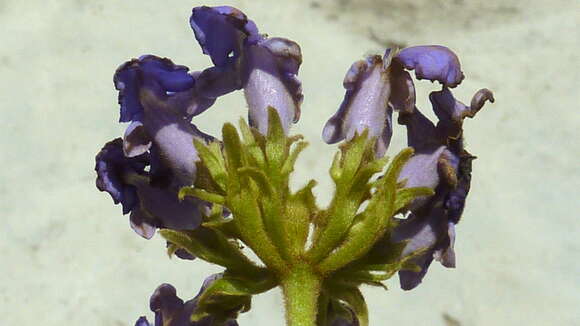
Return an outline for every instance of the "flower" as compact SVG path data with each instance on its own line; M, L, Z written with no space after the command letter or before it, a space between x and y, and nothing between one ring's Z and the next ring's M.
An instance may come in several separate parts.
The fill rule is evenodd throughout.
M214 318L210 315L197 322L190 321L190 317L196 310L198 299L201 294L216 280L221 278L221 274L215 274L206 278L198 294L192 299L185 302L177 296L175 288L171 285L166 283L161 285L155 290L150 299L150 308L155 314L155 320L154 324L150 324L144 316L140 317L135 324L135 326L209 326L213 325ZM228 320L223 326L236 326L239 324L234 320Z
M407 128L408 145L414 148L415 154L404 166L398 180L405 183L405 187L427 187L436 191L432 197L418 197L406 208L411 212L407 219L401 220L391 235L391 239L395 242L407 241L402 253L402 257L419 252L422 252L411 260L420 267L420 271L403 270L399 272L401 287L405 290L410 290L420 284L434 258L439 261L446 267L455 267L454 243L455 239L455 225L459 222L465 205L465 201L470 188L472 161L475 157L468 153L464 148L462 124L464 118L469 117L473 118L486 101L494 101L493 94L487 89L480 90L473 97L469 107L454 98L449 88L457 86L464 78L456 55L447 48L439 46L419 46L402 50L395 59L408 69L415 69L417 77L439 82L443 85L441 91L432 92L429 97L435 113L439 120L436 125L427 118L415 106L414 110L400 113L398 121Z
M411 212L407 219L397 219L398 225L388 237L394 242L406 242L400 258L414 255L411 261L422 268L419 272L407 270L399 271L401 287L406 290L412 289L420 283L433 259L437 259L446 267L455 267L454 241L455 237L455 226L461 217L470 186L471 174L471 161L475 158L464 149L462 124L465 117L473 118L486 101L494 101L492 92L483 88L473 96L470 107L454 99L449 88L458 86L464 78L457 56L448 48L436 45L408 47L399 51L388 49L383 57L375 55L354 63L348 71L343 82L346 92L344 99L339 109L327 122L323 131L323 139L330 144L344 140L348 141L367 130L369 138L376 138L376 157L382 157L388 148L392 133L392 111L398 112L398 122L406 127L408 144L416 152L404 166L398 179L406 187L426 187L434 190L434 195L415 198L404 210ZM437 81L442 85L441 91L432 92L429 97L438 120L437 125L426 118L415 105L415 89L410 74L407 70L415 70L416 78Z
M124 215L130 213L130 223L135 232L149 240L154 234L155 228L194 229L201 224L201 216L208 208L208 204L193 198L188 198L182 201L178 200L177 193L167 188L152 185L150 173L144 170L150 165L152 155L145 153L132 157L125 156L123 152L123 141L119 138L107 143L96 156L97 188L110 194L115 204L122 203Z
M203 71L197 88L200 93L209 96L217 96L243 88L249 109L249 124L264 134L268 131L268 107L273 107L277 110L286 133L292 124L298 121L300 114L300 106L303 99L301 84L297 76L302 59L299 45L291 40L276 37L270 38L260 34L255 24L237 9L228 6L214 7L194 7L190 21L195 36L204 53L209 55L215 66ZM209 85L220 90L218 92L208 92Z
M346 93L338 110L327 122L323 130L322 136L324 141L331 144L344 140L349 141L357 134L362 134L364 130L368 130L368 138L377 137L376 150L376 157L382 157L386 153L392 136L392 110L403 111L409 111L413 109L415 95L410 76L405 72L400 64L392 61L395 51L388 49L382 58L377 55L369 56L364 60L354 62L347 72L343 82Z
M192 117L204 111L212 105L215 99L209 99L198 95L193 87L195 83L195 77L187 73L189 68L175 65L168 59L147 55L127 62L120 66L115 73L114 80L115 86L119 91L119 103L121 107L121 122L131 122L125 133L123 141L124 154L129 157L139 155L151 149L152 153L152 169L157 179L164 179L175 188L192 184L195 178L195 162L198 158L193 142L194 137L205 139L211 139L211 137L200 132L195 126L190 123Z

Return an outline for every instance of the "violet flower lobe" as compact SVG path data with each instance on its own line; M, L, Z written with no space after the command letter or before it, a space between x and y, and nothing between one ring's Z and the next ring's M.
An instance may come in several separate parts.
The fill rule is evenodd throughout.
M170 60L149 55L129 61L118 68L114 77L115 86L119 91L119 102L121 106L121 122L131 121L124 137L124 151L127 156L139 155L151 148L155 156L152 160L153 164L152 168L160 178L159 171L164 171L166 181L171 181L174 188L193 183L195 176L195 165L190 163L199 160L193 144L193 138L209 138L190 123L192 117L202 112L212 105L214 100L198 96L193 88L195 81L194 77L188 74L186 67L174 65Z
M201 213L207 209L207 204L196 199L189 198L183 201L179 201L175 192L151 185L151 178L149 173L144 170L150 163L150 154L146 153L130 158L123 155L122 140L118 138L106 144L96 157L97 188L110 194L116 204L120 202L123 207L123 214L130 213L130 223L135 232L148 239L153 236L156 228L189 229L195 229L201 222Z
M119 90L120 122L130 122L122 139L116 139L106 144L96 158L97 186L100 190L109 192L115 203L122 202L124 215L130 212L131 227L144 238L151 238L154 234L155 228L194 229L201 223L201 216L208 208L209 204L199 200L190 198L180 202L176 194L182 186L193 184L196 174L195 162L199 159L193 143L194 138L209 141L212 137L201 132L190 121L192 117L204 111L212 105L215 99L209 99L199 95L194 88L197 74L189 74L187 67L175 65L168 59L147 55L127 62L120 66L115 73L114 80L115 87Z
M291 124L298 121L300 114L300 106L303 98L300 81L296 78L302 59L299 44L285 38L269 38L259 33L255 24L240 11L231 7L223 6L221 7L198 7L193 9L190 23L197 39L204 53L209 55L215 66L203 71L196 87L200 93L210 97L223 94L243 88L249 108L249 124L264 134L268 131L268 107L273 107L277 110L286 134ZM215 92L207 91L210 85Z
M206 278L197 296L192 299L185 302L177 296L176 290L171 284L162 284L155 290L150 299L150 308L155 314L155 322L151 325L145 317L140 317L134 326L210 326L214 325L214 317L210 316L206 317L199 321L193 323L190 319L191 315L196 311L198 299L201 294L208 287L216 280L220 278L222 274L215 274ZM223 326L238 326L236 320L230 319L223 324Z

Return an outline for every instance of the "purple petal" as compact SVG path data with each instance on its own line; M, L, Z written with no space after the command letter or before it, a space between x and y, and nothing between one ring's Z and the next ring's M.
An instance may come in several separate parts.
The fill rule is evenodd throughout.
M401 62L406 69L413 70L414 68L417 79L427 79L433 81L437 80L442 84L449 87L455 87L460 84L464 78L464 74L461 70L459 59L451 50L446 47L437 45L429 45L427 46L417 46L406 48L400 51L396 57L397 60Z
M389 144L392 133L392 110L388 105L391 89L387 68L390 63L388 50L384 59L379 56L370 56L365 60L355 62L348 71L343 82L344 88L347 90L343 101L337 113L329 119L324 128L323 133L323 140L330 144L346 139L347 141L353 138L355 134L362 134L364 130L368 130L370 137L378 137L379 141L377 145L377 156L383 156Z
M276 109L280 117L285 131L287 132L291 124L298 121L300 114L300 106L303 99L300 81L296 77L302 60L301 51L299 45L293 41L281 38L271 38L260 41L257 45L249 45L245 47L245 54L242 66L244 91L249 108L249 116L250 124L264 134L268 131L268 106Z
M209 204L194 198L187 198L180 202L177 196L177 192L169 189L150 186L148 177L136 175L131 175L128 179L131 184L135 185L139 198L141 210L135 213L142 213L147 216L139 216L140 220L154 219L156 226L166 228L178 230L187 230L196 228L201 224L203 212L207 215Z
M242 83L239 70L236 65L231 64L223 67L211 67L206 69L201 73L196 81L196 85L195 87L197 92L205 97L214 99L221 96L242 88Z
M152 326L147 320L144 316L142 316L136 321L135 326ZM154 324L153 326L155 326Z
M122 140L118 138L107 143L96 156L95 161L96 161L95 170L97 173L96 185L99 190L108 192L111 196L115 204L121 203L123 207L123 213L126 214L130 211L137 205L136 194L136 188L132 185L127 184L124 180L124 174L129 173L142 174L149 161L148 154L139 155L132 158L128 158L123 155L122 146Z
M426 187L434 190L440 185L442 171L441 164L448 164L451 170L445 170L445 174L446 180L455 176L455 169L457 169L458 159L449 160L455 157L445 146L441 146L431 151L417 152L404 166L398 178L398 182L406 181L405 188L422 187ZM428 201L429 197L423 196L414 199L407 209L414 211L420 208ZM447 175L452 173L452 177Z
M123 144L121 139L115 139L105 145L96 157L97 185L99 190L108 192L116 203L122 203L124 214L131 213L130 217L131 227L143 237L149 239L154 235L155 228L160 227L175 229L196 229L202 221L201 213L207 213L208 204L193 198L187 198L182 201L178 200L176 189L167 187L156 187L152 185L149 173L144 171L146 166L150 164L150 154L146 153L130 158L123 156Z
M199 160L198 154L193 144L193 138L203 139L204 135L186 119L179 113L174 110L167 101L165 96L157 94L146 88L142 88L140 95L140 100L144 109L144 114L142 120L143 127L147 135L151 138L157 153L157 157L160 164L170 171L174 183L174 187L190 185L194 183L196 170L195 162Z
M227 6L213 7L202 6L193 8L190 23L196 38L202 48L204 54L208 54L215 66L220 67L233 64L241 55L243 45L246 41L255 42L260 38L256 26L252 21L248 20L245 14L239 10L235 8Z
M409 114L402 112L399 116L398 123L406 126L407 132L407 141L408 145L414 148L416 153L426 149L431 150L444 144L438 136L435 126L429 119L422 114L418 108L414 108L413 112Z
M392 241L396 242L407 241L402 253L402 257L408 256L420 250L425 252L411 259L411 261L421 267L421 271L417 272L413 271L405 270L399 272L401 287L405 290L410 290L420 284L428 269L437 251L446 251L451 245L448 228L450 224L448 223L445 210L439 205L432 205L432 206L419 212L411 214L406 220L402 220L399 225L395 228L391 235Z
M188 68L184 66L175 65L172 61L166 58L161 58L151 55L145 55L127 62L120 66L115 73L114 78L114 83L117 90L119 90L120 118L120 122L126 122L139 120L143 114L143 108L140 103L139 96L140 89L146 85L151 88L160 93L185 91L192 88L194 84L194 78L188 74Z

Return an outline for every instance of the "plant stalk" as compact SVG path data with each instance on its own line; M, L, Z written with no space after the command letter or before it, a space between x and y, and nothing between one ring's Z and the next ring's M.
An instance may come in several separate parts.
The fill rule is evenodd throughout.
M285 277L282 281L282 285L285 304L287 326L316 326L317 310L318 298L320 294L321 280L307 264L293 266L291 271Z

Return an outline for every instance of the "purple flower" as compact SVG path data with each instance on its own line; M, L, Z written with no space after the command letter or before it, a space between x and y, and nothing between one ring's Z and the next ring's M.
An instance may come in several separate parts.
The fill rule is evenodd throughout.
M438 46L421 46L407 49L400 52L396 59L403 61L406 68L416 69L417 77L440 81L443 85L442 90L431 93L429 97L438 120L437 124L433 123L416 108L412 111L399 113L399 122L407 128L408 145L415 149L415 154L402 169L399 180L404 181L406 187L428 187L436 191L433 196L416 198L407 208L411 213L407 219L402 220L391 235L391 239L396 242L407 241L402 256L406 256L421 250L421 254L411 260L421 268L421 272L399 271L401 287L407 291L420 284L434 258L439 261L446 267L455 267L454 243L455 239L455 226L461 217L470 186L472 161L475 157L468 153L464 148L462 124L465 117L473 118L486 101L494 101L493 94L487 89L480 90L473 96L470 107L456 100L448 87L457 86L463 78L457 57L449 49Z
M150 308L155 314L155 324L150 324L145 317L140 317L134 326L210 326L214 325L214 319L211 315L197 322L190 321L190 317L196 310L198 298L205 289L211 285L211 283L220 278L222 274L214 274L207 278L204 282L197 296L190 300L185 302L177 296L175 288L169 284L163 284L158 287L150 298ZM239 324L234 320L229 320L223 326L236 326Z
M268 106L276 109L280 117L284 129L287 134L292 123L296 123L299 119L300 113L300 106L303 99L301 84L297 77L299 67L302 61L301 50L298 44L290 40L282 38L269 38L261 40L254 45L246 45L242 69L244 92L249 108L249 123L265 135L268 129Z
M243 88L249 108L249 124L265 134L268 129L268 107L272 105L278 112L286 133L291 124L298 121L300 114L300 106L303 98L300 81L296 78L302 60L300 48L296 42L281 38L268 38L259 34L256 25L240 11L231 7L204 7L193 8L190 23L197 39L205 54L209 55L215 66L207 69L201 73L196 88L200 94L210 97L219 96L238 89Z
M382 157L388 148L392 134L392 110L403 111L413 111L415 95L411 79L408 73L404 71L400 63L392 61L393 51L388 49L383 57L376 55L367 57L366 60L361 60L354 63L347 72L343 82L346 93L344 99L337 112L329 119L324 128L322 136L325 142L332 144L344 140L349 141L357 134L361 134L368 129L368 138L377 137L376 152L377 157Z
M405 187L427 187L434 190L435 195L416 198L404 209L411 212L407 219L401 221L390 237L394 242L407 241L402 255L406 256L418 252L423 252L412 260L421 267L421 272L400 271L402 289L412 289L420 283L434 257L447 267L455 267L455 258L453 247L455 236L455 225L460 219L470 185L472 156L464 149L462 128L463 118L474 117L486 101L493 101L493 94L487 89L479 90L474 96L469 107L455 100L449 88L459 85L464 77L457 56L446 47L433 45L410 47L396 53L388 49L384 57L372 56L354 63L347 73L343 83L347 91L339 110L329 119L323 131L323 139L328 143L335 143L344 140L348 141L358 134L368 131L368 136L377 138L376 155L381 158L388 148L392 132L392 111L398 112L398 122L406 127L408 145L414 148L415 154L404 166L399 177L399 182L405 182ZM406 70L415 70L416 78L438 81L443 85L441 91L432 92L429 97L438 120L435 125L415 107L415 89L411 77Z
M125 63L117 69L114 79L115 85L119 92L119 102L121 106L121 122L132 121L125 133L123 148L126 156L131 157L139 155L151 149L152 159L152 170L158 180L163 179L175 188L186 185L191 185L195 178L195 162L198 158L193 142L194 137L201 138L211 138L198 130L190 121L192 117L204 111L216 101L198 95L193 87L195 83L195 78L187 73L188 69L182 66L176 66L170 60L148 55Z
M201 222L201 215L207 208L207 204L193 198L188 198L180 202L177 197L177 192L171 189L152 185L150 173L144 170L150 163L151 154L147 153L132 157L125 156L123 152L123 141L118 138L106 144L96 157L97 188L110 194L115 204L122 203L124 214L130 213L131 227L141 236L148 239L153 236L156 228L187 229L195 229Z
M454 87L460 84L464 78L464 74L461 70L458 57L452 51L446 47L438 45L427 45L425 46L416 46L403 49L397 56L397 60L401 62L406 69L413 70L414 68L417 79L427 79L433 81L438 80L443 86Z

